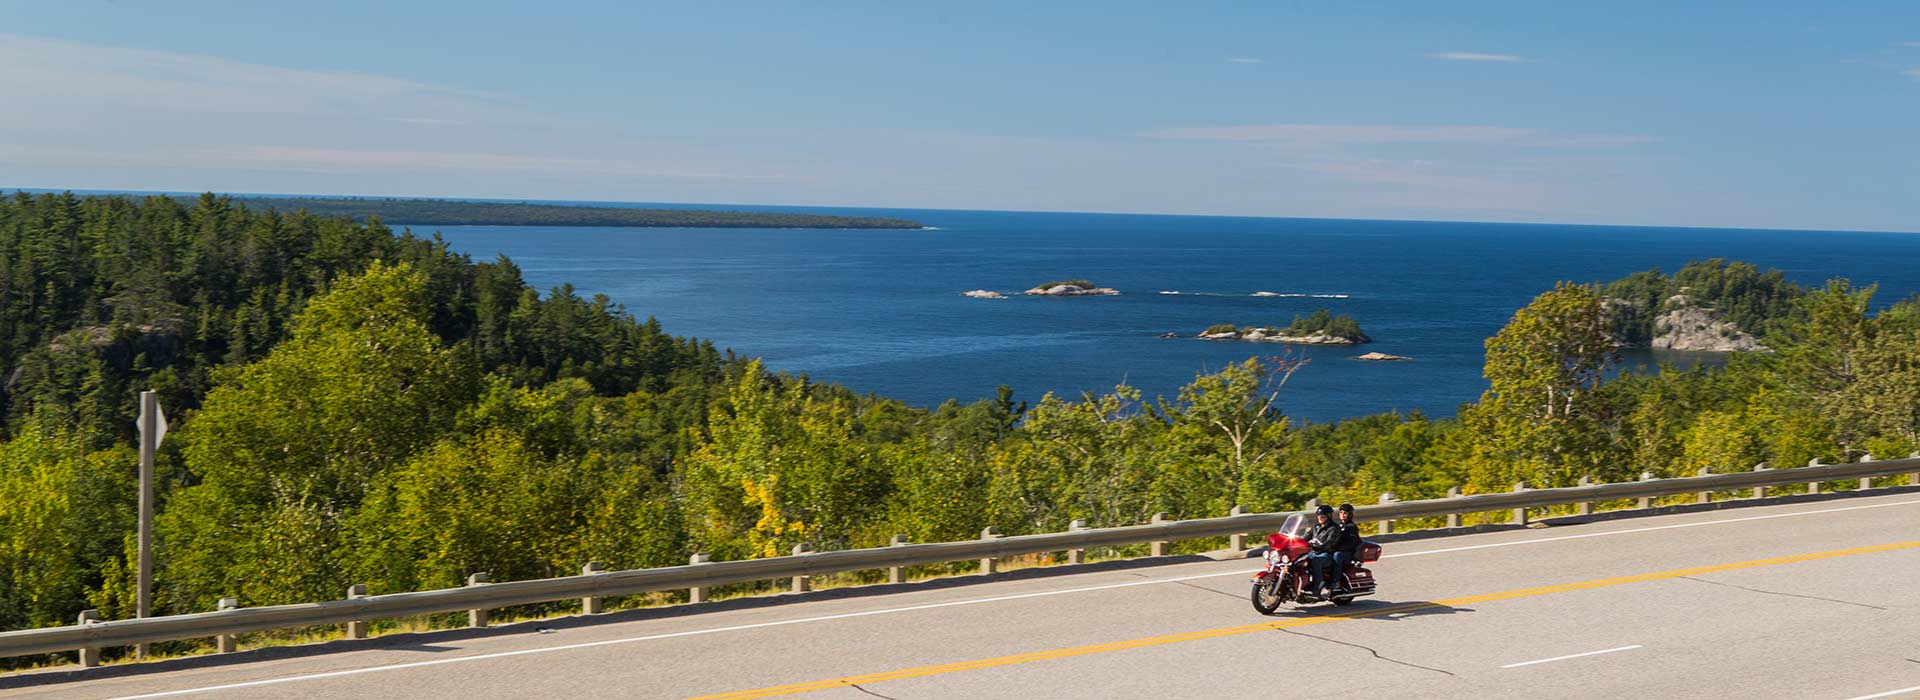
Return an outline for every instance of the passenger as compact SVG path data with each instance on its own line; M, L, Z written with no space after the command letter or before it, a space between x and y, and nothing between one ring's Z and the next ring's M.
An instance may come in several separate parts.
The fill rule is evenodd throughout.
M1340 529L1333 517L1333 509L1326 505L1319 505L1316 510L1316 524L1309 533L1308 541L1311 551L1308 558L1310 577L1307 593L1319 597L1326 597L1325 589L1331 585L1328 572L1333 562L1333 556L1339 542Z
M1345 572L1357 561L1362 539L1354 515L1354 510L1352 504L1342 503L1337 510L1339 537L1333 555L1333 587L1342 594L1347 591Z

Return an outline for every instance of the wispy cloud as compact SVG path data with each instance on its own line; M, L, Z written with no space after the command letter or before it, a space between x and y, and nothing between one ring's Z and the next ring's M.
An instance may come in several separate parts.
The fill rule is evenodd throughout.
M1440 52L1426 54L1430 58L1441 60L1460 61L1521 63L1530 62L1530 59L1514 55L1467 52Z
M1920 41L1907 41L1905 42L1899 42L1898 45L1903 47L1914 48L1920 48Z
M1255 125L1171 128L1149 133L1152 137L1172 139L1247 142L1299 147L1332 147L1350 145L1404 143L1470 143L1527 146L1619 146L1643 143L1650 140L1645 136L1596 134L1557 134L1544 129L1470 125L1296 124Z
M1902 72L1902 74L1911 77L1920 78L1920 67L1914 67Z
M1256 64L1263 63L1263 59L1246 57L1235 57L1227 59L1228 62L1246 64Z

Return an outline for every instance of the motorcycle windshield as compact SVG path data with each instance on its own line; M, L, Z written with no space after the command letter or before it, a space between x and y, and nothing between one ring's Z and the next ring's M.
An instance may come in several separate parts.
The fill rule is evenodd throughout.
M1303 514L1291 514L1283 523L1277 533L1283 536L1299 539L1307 539L1310 529Z

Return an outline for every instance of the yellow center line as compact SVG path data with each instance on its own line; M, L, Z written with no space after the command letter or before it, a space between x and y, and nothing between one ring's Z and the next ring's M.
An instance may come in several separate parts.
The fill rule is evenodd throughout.
M1236 626L973 660L694 697L688 700L738 700L768 697L917 677L1201 640L1319 624L1347 619L1381 617L1423 610L1497 601L1659 580L1920 547L1919 540L1674 570L1460 597L1427 602L1417 602Z

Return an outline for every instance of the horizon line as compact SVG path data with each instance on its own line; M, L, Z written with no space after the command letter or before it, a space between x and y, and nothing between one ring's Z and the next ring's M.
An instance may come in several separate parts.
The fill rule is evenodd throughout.
M1560 226L1595 228L1707 230L1712 231L1770 231L1815 233L1920 234L1920 230L1736 226L1732 225L1696 225L1553 222L1472 219L1449 219L1337 216L1301 216L1174 212L970 208L816 204L759 204L740 202L689 202L610 200L585 200L435 195L382 195L327 193L246 192L207 190L153 190L110 188L49 188L0 186L0 194L11 192L52 193L70 192L88 195L197 195L207 193L238 197L329 198L350 199L426 200L532 204L585 205L665 205L685 207L731 207L849 209L885 211L933 211L994 213L1145 216L1323 221L1356 221L1410 223L1467 224L1506 226Z

